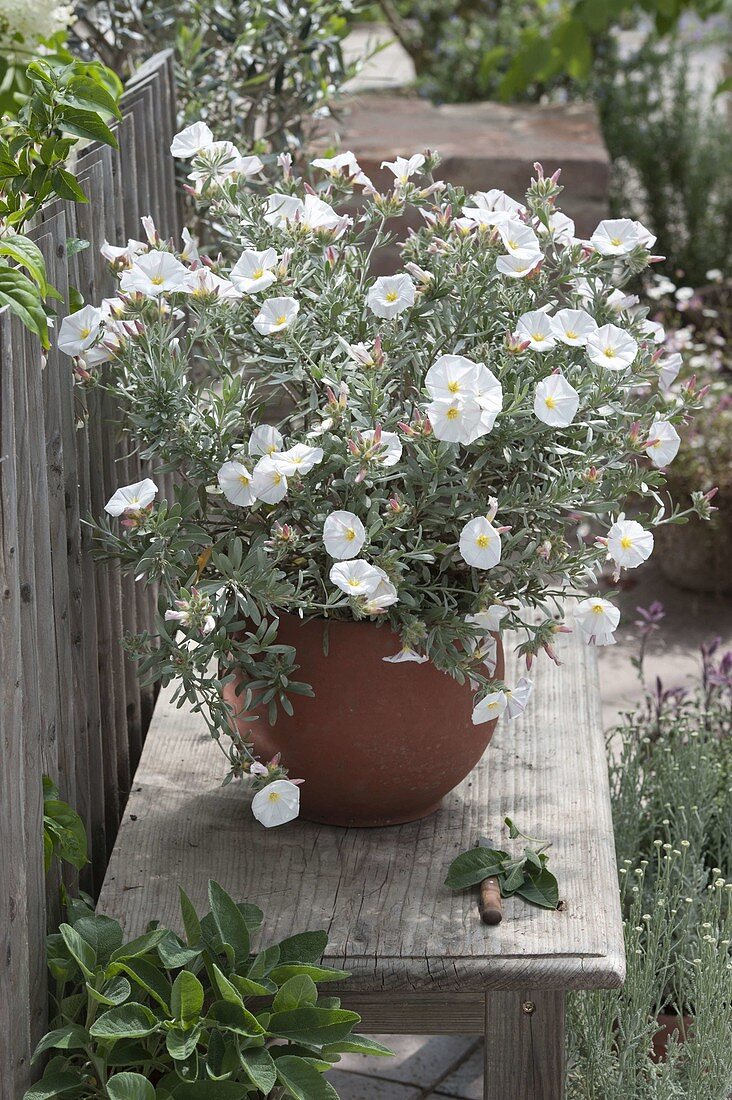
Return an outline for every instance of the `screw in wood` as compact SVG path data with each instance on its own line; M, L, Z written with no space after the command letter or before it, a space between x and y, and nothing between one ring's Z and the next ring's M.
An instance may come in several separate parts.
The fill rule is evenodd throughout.
M522 1003L522 1012L525 1014L530 1016L533 1015L536 1009L535 1003L531 1001L526 1001Z

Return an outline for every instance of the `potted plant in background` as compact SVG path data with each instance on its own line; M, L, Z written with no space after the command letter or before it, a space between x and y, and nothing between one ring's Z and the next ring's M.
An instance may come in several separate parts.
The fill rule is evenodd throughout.
M419 154L392 162L393 188L376 194L350 152L314 162L322 178L317 193L294 175L287 156L278 161L276 182L261 183L263 165L196 124L177 135L172 152L192 160L191 180L229 255L201 259L190 239L179 254L148 225L148 244L114 254L121 295L64 322L65 349L89 362L110 359L89 378L121 394L144 455L177 475L175 498L160 501L153 480L115 493L99 530L102 551L161 591L158 635L128 642L146 675L179 681L178 695L203 712L235 775L254 775L254 813L267 825L295 817L300 795L280 760L303 780L302 809L311 819L344 824L384 824L428 814L480 759L499 715L517 716L529 700L531 681L505 684L500 630L516 628L527 666L565 630L565 599L590 583L609 554L618 570L645 561L654 546L651 529L683 515L659 495L694 395L687 389L664 395L654 329L618 285L648 265L653 240L637 221L603 222L589 242L575 239L573 223L557 210L558 173L547 179L539 166L523 204L495 190L468 196L431 178L437 157ZM391 276L372 278L371 267L389 240L388 223L410 205L420 212L424 227L403 243L404 267ZM610 600L592 596L575 606L571 624L592 644L610 644L620 615ZM589 546L574 536L577 515L595 519L603 535ZM623 517L627 500L637 513L649 504L650 526ZM708 517L708 500L698 491L689 510ZM353 219L338 208L351 206L355 190L361 203Z

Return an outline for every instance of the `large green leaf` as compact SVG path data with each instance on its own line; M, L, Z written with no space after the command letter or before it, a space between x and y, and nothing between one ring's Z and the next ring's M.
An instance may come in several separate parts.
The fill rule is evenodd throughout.
M96 965L96 953L91 945L70 925L63 923L59 927L59 931L66 946L86 977L93 977Z
M146 933L115 950L110 958L112 962L134 958L152 952L167 935L167 930L159 928Z
M87 981L86 986L87 992L91 999L99 1003L112 1006L121 1004L131 996L131 985L126 977L119 975L104 985L101 991L95 989Z
M276 1083L277 1075L274 1061L267 1048L257 1048L252 1050L246 1050L241 1053L241 1063L247 1075L256 1087L267 1096Z
M55 1071L44 1075L43 1079L26 1091L24 1095L24 1100L53 1100L70 1092L78 1090L83 1081L83 1077L79 1071Z
M113 952L121 946L123 939L123 933L121 927L117 921L102 915L85 915L74 921L73 926L75 931L91 946L95 953L98 966L106 966Z
M197 945L201 942L201 929L200 922L194 907L183 888L178 886L182 918L188 944L190 948Z
M6 264L0 264L0 307L6 306L19 318L23 325L38 336L44 348L49 348L48 324L39 289L22 271Z
M278 1079L285 1087L289 1095L298 1100L338 1100L338 1095L333 1087L327 1081L320 1072L307 1061L295 1056L287 1055L277 1059L276 1066Z
M121 972L126 974L146 993L153 998L166 1013L170 1010L171 1000L171 985L166 975L153 963L142 957L137 957L131 959L121 960L111 964L106 972L107 976Z
M317 963L324 953L328 940L327 931L312 931L298 934L287 938L278 945L280 953L279 964L290 963Z
M71 106L65 106L58 122L59 127L63 132L102 143L117 148L117 142L115 136L100 116L94 111Z
M217 929L223 943L229 945L233 950L235 965L240 966L248 960L250 948L249 930L245 919L234 901L220 885L213 880L209 882L208 893L212 916Z
M196 1048L201 1031L201 1027L196 1027L191 1030L186 1030L179 1028L173 1028L166 1034L166 1048L172 1059L179 1062L186 1061Z
M46 295L48 286L46 276L45 260L39 247L27 237L19 234L12 233L0 238L0 254L9 257L25 268L34 282L38 285L42 295Z
M559 903L558 883L555 877L545 866L540 873L536 873L526 877L523 884L516 891L516 895L528 902L540 907L552 910L556 909Z
M292 1010L305 1005L312 1005L316 1003L318 996L317 989L313 980L308 975L297 975L288 979L280 988L274 998L272 1006L275 1012Z
M444 884L454 890L463 889L482 881L486 878L499 874L503 869L503 860L509 858L506 852L482 847L476 847L460 854L453 861L449 867Z
M106 1085L106 1089L110 1100L155 1100L155 1087L142 1075L135 1072L122 1072L109 1078Z
M183 970L178 974L173 985L170 1000L171 1013L175 1019L188 1023L198 1019L202 1010L204 1001L204 989L201 983L195 975L189 971Z
M70 1024L63 1027L50 1031L40 1040L32 1056L33 1062L43 1053L52 1049L83 1049L89 1041L89 1033L82 1027L75 1024Z
M91 1026L90 1033L96 1038L113 1041L121 1039L136 1038L143 1038L155 1031L159 1024L149 1007L133 1002L128 1004L113 1008L101 1015Z
M277 983L282 983L294 976L301 975L306 975L315 982L326 982L343 980L349 977L349 972L325 966L303 963L288 963L275 967L270 973L270 978Z
M272 1034L311 1046L320 1046L337 1042L349 1035L353 1027L360 1019L358 1014L342 1009L329 1009L316 1006L305 1006L297 1009L272 1013L268 1028Z
M359 1035L352 1035L349 1039L324 1047L322 1052L324 1057L344 1053L357 1053L378 1056L394 1057L394 1052L387 1047L380 1044L372 1039Z
M208 1010L207 1019L223 1029L247 1037L259 1036L265 1030L256 1017L243 1006L235 1004L230 1001L224 999L215 1002Z

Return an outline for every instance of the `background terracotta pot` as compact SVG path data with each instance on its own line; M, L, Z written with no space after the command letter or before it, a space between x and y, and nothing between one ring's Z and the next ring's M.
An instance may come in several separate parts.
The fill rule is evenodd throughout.
M481 757L494 732L496 721L475 726L471 722L473 694L468 684L461 685L429 663L384 663L383 658L397 653L401 641L387 626L366 622L327 622L318 618L304 623L295 616L282 616L277 641L297 648L298 679L312 684L316 697L294 697L294 717L279 712L274 728L265 720L239 719L241 733L253 735L257 752L264 761L280 751L292 777L306 780L301 789L301 816L313 821L346 826L379 826L414 821L436 810L442 798L469 773ZM499 638L496 679L504 678L504 656ZM229 684L225 693L231 704L240 706L234 684ZM324 655L324 633L328 632L328 655Z

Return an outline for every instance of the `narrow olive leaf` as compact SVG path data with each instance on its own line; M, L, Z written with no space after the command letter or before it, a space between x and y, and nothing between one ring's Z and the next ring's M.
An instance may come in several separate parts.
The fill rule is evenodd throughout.
M182 918L187 941L189 947L194 947L201 943L201 925L195 909L192 903L183 888L179 886L179 898Z
M449 867L445 881L445 885L454 890L464 889L480 882L489 877L497 876L502 872L504 861L509 858L506 852L482 847L476 847L460 854L453 861Z
M532 874L526 876L523 883L516 891L516 895L521 897L526 901L542 908L551 909L556 909L559 903L558 883L555 877L545 866L540 873Z

